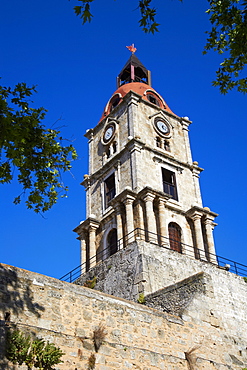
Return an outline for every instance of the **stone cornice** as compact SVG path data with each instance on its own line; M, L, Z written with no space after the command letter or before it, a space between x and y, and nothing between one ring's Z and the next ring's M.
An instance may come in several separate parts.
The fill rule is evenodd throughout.
M122 191L122 192L117 195L109 202L113 207L117 205L118 203L122 202L129 197L129 198L136 199L137 195L131 188L127 187Z
M167 163L167 160L170 161L170 164L177 168L178 172L179 170L183 170L184 167L190 169L191 171L195 171L199 173L203 171L205 169L198 167L198 165L194 163L198 163L197 162L193 162L193 164L191 164L184 162L180 161L176 159L170 155L165 153L161 153L157 150L154 149L147 146L145 148L149 150L158 154L153 157L154 162L163 163ZM165 157L165 160L162 158L161 157L161 156Z
M171 198L171 196L158 190L156 190L150 187L146 186L138 193L138 199L143 199L147 194L151 194L155 197L157 197L163 199L165 201L166 201Z
M93 217L89 217L78 225L73 231L79 234L79 236L81 232L88 231L90 227L92 227L96 229L99 227L100 223L97 219Z
M207 207L202 208L198 206L194 206L186 212L186 215L191 218L195 215L197 214L202 216L211 217L209 218L213 221L216 216L217 218L218 214L214 212L213 212Z

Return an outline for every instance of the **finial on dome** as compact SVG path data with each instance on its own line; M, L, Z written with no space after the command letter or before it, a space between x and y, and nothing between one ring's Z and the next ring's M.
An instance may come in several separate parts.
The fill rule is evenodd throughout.
M133 43L132 45L128 46L126 46L127 49L132 52L133 55L136 51L137 49L137 47L136 49Z

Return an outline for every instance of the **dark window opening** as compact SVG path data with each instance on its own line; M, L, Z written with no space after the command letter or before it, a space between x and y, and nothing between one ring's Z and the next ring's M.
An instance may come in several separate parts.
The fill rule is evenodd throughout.
M6 322L10 322L10 318L11 316L10 312L6 312L4 316L4 319Z
M181 238L181 231L179 226L175 223L170 223L168 227L169 236L170 248L180 253L182 253Z
M112 99L111 104L110 110L112 111L119 103L120 102L120 98L118 95Z
M113 153L116 153L117 149L117 144L115 141L113 144Z
M149 94L148 93L147 98L147 99L152 103L158 106L160 106L158 99L153 95Z
M172 199L178 200L176 184L175 173L163 168L162 170L163 186L163 191L171 196Z
M110 156L110 150L109 146L106 150L106 157L109 158Z
M170 151L170 144L168 140L164 140L164 148L166 151Z
M160 137L156 137L156 146L160 148L161 148L161 138Z
M110 256L116 253L118 249L117 246L117 231L116 229L112 229L109 233L107 239L107 245L109 252Z
M108 207L110 200L114 198L116 193L115 186L115 177L114 172L112 175L108 177L105 181L105 210Z

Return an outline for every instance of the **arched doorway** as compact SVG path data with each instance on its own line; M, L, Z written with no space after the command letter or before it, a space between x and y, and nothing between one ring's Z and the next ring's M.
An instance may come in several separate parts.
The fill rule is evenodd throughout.
M180 226L173 222L169 224L168 228L169 236L170 248L180 253L182 253L181 238L181 231Z
M117 231L114 227L108 234L107 239L107 246L108 252L110 256L116 253L118 249L117 246Z

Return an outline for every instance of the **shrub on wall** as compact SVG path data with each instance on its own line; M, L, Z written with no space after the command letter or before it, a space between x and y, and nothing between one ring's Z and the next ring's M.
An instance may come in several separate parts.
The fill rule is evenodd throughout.
M52 343L46 342L42 339L36 338L32 339L29 335L27 336L19 330L15 330L13 331L8 331L6 338L6 346L5 355L8 360L14 364L23 365L21 364L26 364L29 370L34 367L43 370L51 370L53 365L63 362L61 359L62 355L64 354L59 347L57 347Z

